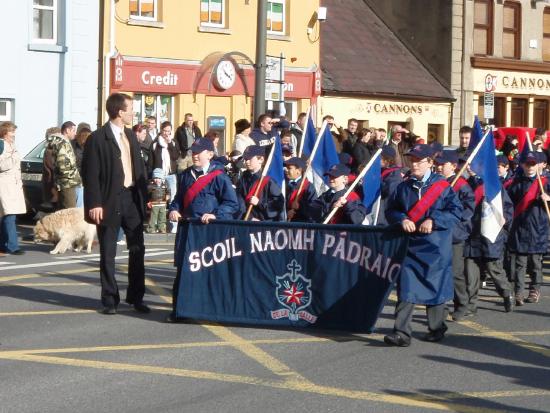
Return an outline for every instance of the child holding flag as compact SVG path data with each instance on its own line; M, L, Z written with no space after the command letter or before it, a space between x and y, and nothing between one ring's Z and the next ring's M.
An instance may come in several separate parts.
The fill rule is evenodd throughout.
M514 283L515 299L516 305L520 306L524 304L524 300L531 303L537 303L540 298L540 290L542 282L542 259L548 248L549 226L549 218L542 202L550 201L548 194L550 190L550 184L546 176L542 176L539 184L537 175L538 159L536 152L522 153L520 160L523 173L517 175L508 189L508 193L514 205L514 217L510 233L508 245L510 256L510 279ZM525 277L527 267L531 268L531 283L528 298L524 299ZM541 184L545 192L541 193Z
M389 224L397 224L406 232L410 234L409 248L403 264L398 284L398 301L396 306L394 332L384 337L385 343L392 346L405 347L411 345L411 322L415 304L426 305L429 332L425 337L425 341L436 342L442 340L447 329L444 321L446 316L446 302L453 298L453 282L451 262L452 254L452 229L460 219L462 211L462 205L447 181L441 176L432 172L434 151L430 146L425 144L416 144L405 155L410 158L411 170L411 177L399 185L389 201L386 216Z
M262 176L262 169L265 159L265 148L255 145L251 145L244 150L243 157L247 170L242 173L237 185L237 193L239 200L241 215L244 217L249 206L253 206L250 216L252 220L261 221L278 221L282 220L285 203L284 197L280 187L267 176Z

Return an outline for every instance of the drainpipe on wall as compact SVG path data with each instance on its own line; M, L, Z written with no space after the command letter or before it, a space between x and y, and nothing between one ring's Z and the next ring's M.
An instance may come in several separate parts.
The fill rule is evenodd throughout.
M63 13L63 38L64 52L60 54L59 67L59 97L58 124L60 125L65 121L70 120L71 108L71 96L72 92L71 81L71 37L72 33L71 18L71 2L64 2Z
M105 112L104 103L109 95L110 93L110 79L111 75L110 66L111 60L115 55L115 17L116 13L115 10L115 6L116 0L111 0L110 3L109 26L109 49L108 54L104 56L104 90L103 99L98 110L98 112Z

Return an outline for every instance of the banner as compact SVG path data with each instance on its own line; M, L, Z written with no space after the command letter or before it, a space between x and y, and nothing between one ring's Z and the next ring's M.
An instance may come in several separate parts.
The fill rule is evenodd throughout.
M277 222L216 221L206 225L196 221L187 221L180 224L176 246L176 264L181 272L176 312L178 318L183 318L264 325L329 328L353 331L372 332L378 316L400 271L407 248L408 239L403 232L382 228L347 225L329 225Z

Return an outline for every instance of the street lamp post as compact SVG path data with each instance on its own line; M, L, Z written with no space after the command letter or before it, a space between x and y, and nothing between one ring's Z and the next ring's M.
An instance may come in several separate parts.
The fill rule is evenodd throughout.
M267 33L266 29L267 23L267 0L258 0L257 29L256 49L255 68L255 83L254 106L254 123L258 118L259 116L265 112L265 88L266 66L266 43Z

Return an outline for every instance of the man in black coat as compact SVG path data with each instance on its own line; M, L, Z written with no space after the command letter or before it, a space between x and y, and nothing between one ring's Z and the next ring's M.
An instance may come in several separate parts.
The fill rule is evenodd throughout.
M100 267L102 314L115 314L120 300L119 292L115 277L115 263L117 234L121 226L125 232L129 254L128 278L129 282L127 291L126 302L131 305L139 312L147 313L151 310L142 302L145 290L144 281L144 253L143 222L145 215L145 206L147 183L144 163L141 157L139 145L135 134L123 125L132 123L132 98L126 94L114 93L107 99L106 108L109 115L109 121L91 134L85 145L82 163L82 174L84 186L84 198L85 218L89 223L96 224L100 248Z

